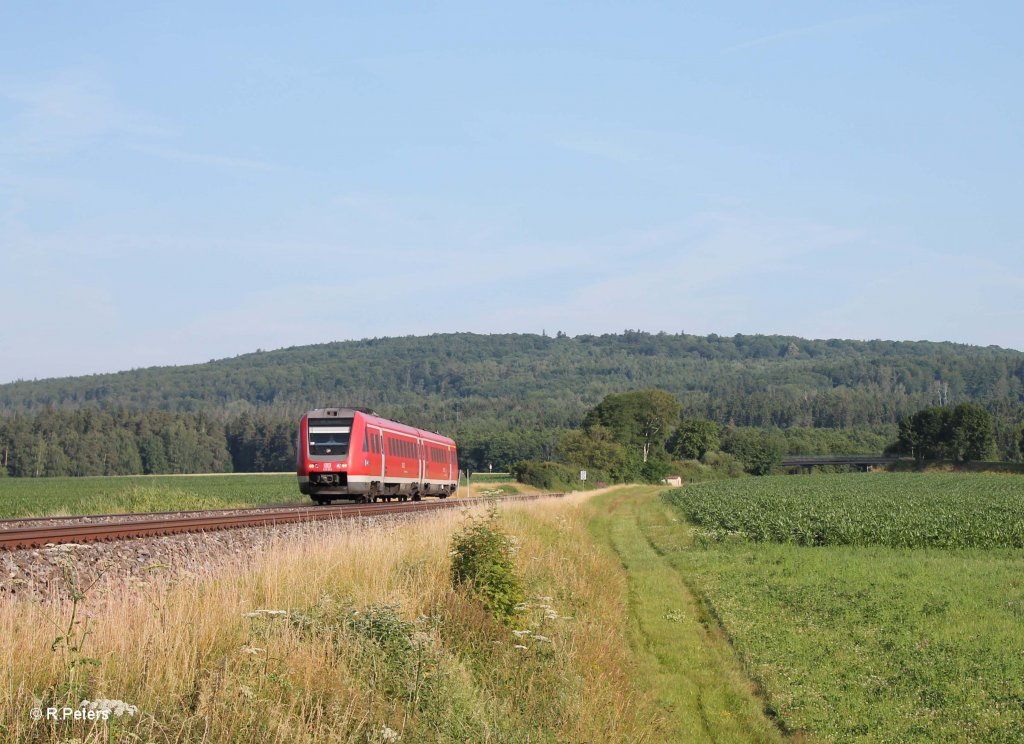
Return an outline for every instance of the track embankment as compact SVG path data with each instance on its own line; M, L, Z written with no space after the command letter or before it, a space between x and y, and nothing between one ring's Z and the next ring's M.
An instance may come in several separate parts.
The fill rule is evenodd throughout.
M107 542L117 540L252 527L270 527L292 523L409 514L461 507L482 502L478 499L448 499L406 503L386 503L307 507L265 507L245 509L150 513L142 514L95 515L46 519L6 520L0 523L0 550L30 549L69 543ZM527 494L501 497L496 501L518 501L564 495L560 494Z
M79 582L99 581L110 589L167 579L174 581L218 573L229 567L245 565L294 541L309 542L338 531L393 527L397 523L463 508L471 508L498 501L528 501L562 494L527 494L495 499L471 498L398 504L353 504L328 507L267 507L189 512L169 512L5 520L0 525L0 541L8 548L0 551L0 596L35 597L57 597L66 591L69 575Z

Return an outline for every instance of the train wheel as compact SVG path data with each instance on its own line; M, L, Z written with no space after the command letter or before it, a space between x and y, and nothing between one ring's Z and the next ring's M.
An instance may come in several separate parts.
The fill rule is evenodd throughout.
M419 492L415 492L412 497L412 500L415 502L421 501L421 496Z
M324 498L316 498L315 500L317 504L321 506L330 504L330 499Z

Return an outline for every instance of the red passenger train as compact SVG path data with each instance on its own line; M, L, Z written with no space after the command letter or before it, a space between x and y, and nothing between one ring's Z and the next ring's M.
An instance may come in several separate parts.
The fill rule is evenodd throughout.
M327 408L308 411L300 420L297 445L297 472L300 490L318 503L325 504L335 499L353 499L363 502L394 499L419 501L422 496L431 495L446 498L458 489L458 462L455 442L449 438L379 417L374 412L359 408Z

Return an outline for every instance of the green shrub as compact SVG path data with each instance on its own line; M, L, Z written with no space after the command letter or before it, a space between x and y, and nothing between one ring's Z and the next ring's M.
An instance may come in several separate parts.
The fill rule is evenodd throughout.
M517 606L524 600L524 592L514 567L513 556L515 548L513 539L498 528L496 511L492 509L485 518L474 518L459 532L454 535L452 542L452 554L451 579L453 587L466 590L478 598L487 609L504 622L508 622L514 614Z
M517 481L548 490L567 490L580 487L579 473L580 469L573 466L547 461L523 460L516 463L512 468L512 472ZM598 474L588 472L588 479L593 480L599 480Z
M716 477L739 477L746 474L742 462L731 454L724 452L707 452L703 461L705 465L718 472Z
M746 472L755 475L767 475L780 465L782 456L785 450L785 441L778 432L743 429L729 429L722 440L722 450L734 456L742 462Z

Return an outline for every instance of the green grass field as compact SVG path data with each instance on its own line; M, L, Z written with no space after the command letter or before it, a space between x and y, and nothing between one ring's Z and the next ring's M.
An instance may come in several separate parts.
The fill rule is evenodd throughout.
M680 523L648 527L647 539L681 571L708 614L722 626L748 673L764 692L766 705L784 729L828 741L962 741L1019 742L1024 723L1024 552L1018 546L1024 512L1024 482L1010 476L927 473L809 477L781 476L693 486L666 494Z
M0 478L0 518L38 516L207 509L286 503L309 503L309 498L300 494L294 474L274 474L262 475L240 474L236 475L180 476L83 477L73 478Z

